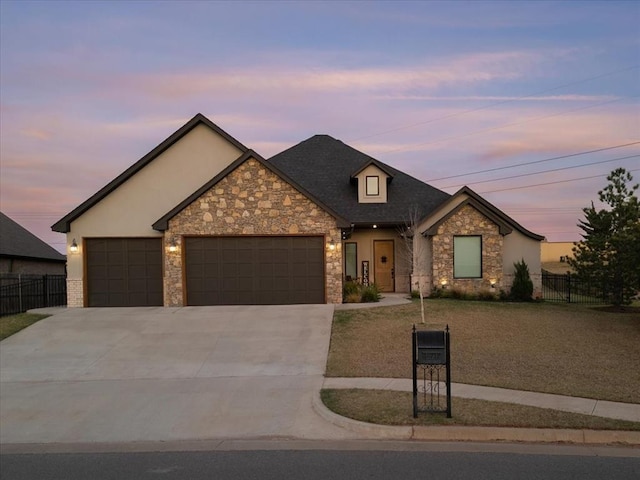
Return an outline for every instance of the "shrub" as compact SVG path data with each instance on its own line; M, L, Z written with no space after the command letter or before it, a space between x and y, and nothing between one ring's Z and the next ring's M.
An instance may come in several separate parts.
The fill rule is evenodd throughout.
M344 298L344 303L360 303L362 299L361 294L357 292L355 293L351 293L347 294Z
M346 302L346 298L355 294L360 295L360 293L362 286L356 282L353 281L349 281L344 283L343 288L343 298Z
M373 302L378 302L380 298L379 288L374 284L368 286L363 288L361 295L361 301L366 303Z
M410 295L412 299L419 299L420 297L420 292L417 290L412 290Z
M522 258L521 261L514 263L515 275L510 294L510 299L517 301L531 301L533 292L533 284L531 280L527 264Z
M481 290L477 292L476 296L477 300L484 301L492 301L496 300L496 296L492 291L488 290Z

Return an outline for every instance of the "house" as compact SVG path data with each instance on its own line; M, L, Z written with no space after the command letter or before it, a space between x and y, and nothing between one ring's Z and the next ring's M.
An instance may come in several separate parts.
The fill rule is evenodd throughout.
M540 237L527 230L467 187L451 196L374 159L329 136L317 135L267 160L246 147L199 113L160 145L51 227L66 234L69 249L68 274L68 306L118 306L323 303L342 303L342 285L348 278L378 284L384 292L407 292L419 282L430 289L444 284L470 289L508 288L514 260L526 259L538 290L540 285ZM416 220L407 231L409 214Z
M0 275L4 277L23 275L65 275L66 257L7 216L0 212Z

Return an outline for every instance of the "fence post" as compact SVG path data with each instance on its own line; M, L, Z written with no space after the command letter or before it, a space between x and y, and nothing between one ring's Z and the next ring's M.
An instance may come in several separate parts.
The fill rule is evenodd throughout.
M42 301L43 307L48 307L49 305L48 290L48 277L45 273L45 275L43 275L43 280Z
M568 271L566 276L567 286L567 303L571 303L571 273L569 272Z

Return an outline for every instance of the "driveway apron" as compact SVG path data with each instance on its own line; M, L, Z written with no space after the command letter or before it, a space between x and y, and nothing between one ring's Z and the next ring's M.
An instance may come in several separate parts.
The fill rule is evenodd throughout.
M165 441L228 438L282 437L340 439L349 434L323 421L312 409L312 398L321 387L329 344L333 305L291 305L287 306L235 306L166 308L70 309L41 321L0 343L0 443L47 443Z

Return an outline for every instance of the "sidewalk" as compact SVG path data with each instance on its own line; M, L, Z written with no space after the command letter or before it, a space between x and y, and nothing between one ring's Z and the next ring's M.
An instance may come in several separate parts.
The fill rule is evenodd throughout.
M608 418L640 422L640 404L632 404L599 400L551 394L506 389L491 387L452 383L452 396L518 404ZM333 378L329 377L324 380L323 388L344 389L351 388L404 391L412 392L412 379L376 378ZM445 384L440 384L441 391L445 392Z

